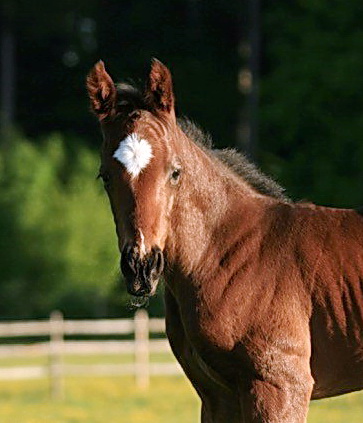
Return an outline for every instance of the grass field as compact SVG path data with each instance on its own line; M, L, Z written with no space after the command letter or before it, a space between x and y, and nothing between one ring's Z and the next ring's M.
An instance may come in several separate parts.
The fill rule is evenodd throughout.
M18 381L0 382L0 423L116 423L120 422L137 423L197 423L199 419L199 401L186 378L179 376L173 377L152 377L150 389L144 393L136 388L132 377L95 377L65 378L65 398L61 401L52 401L49 397L48 380ZM312 402L310 410L308 423L363 423L363 393L356 393L333 399ZM20 364L15 360L8 360L7 365ZM69 360L73 362L88 359L77 357ZM0 365L6 365L2 361Z

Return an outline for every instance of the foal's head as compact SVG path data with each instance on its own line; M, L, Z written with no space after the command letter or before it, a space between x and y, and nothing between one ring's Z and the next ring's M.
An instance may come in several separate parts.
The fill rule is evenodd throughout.
M103 135L100 174L109 198L116 226L121 256L121 268L126 280L128 292L136 296L154 295L164 264L163 252L167 237L170 221L170 215L181 177L181 164L178 158L178 145L175 141L181 132L176 123L171 75L168 69L159 61L153 60L145 91L142 95L134 88L126 84L116 85L106 71L102 62L98 62L87 77L87 86L92 108L100 122Z

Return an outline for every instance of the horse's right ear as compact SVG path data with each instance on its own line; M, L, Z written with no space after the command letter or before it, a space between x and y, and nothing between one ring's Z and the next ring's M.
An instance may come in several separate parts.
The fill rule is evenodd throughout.
M100 121L101 121L107 118L111 118L116 114L117 102L117 89L112 79L105 69L104 63L100 59L91 70L87 77L86 83L91 105L92 111L96 114Z

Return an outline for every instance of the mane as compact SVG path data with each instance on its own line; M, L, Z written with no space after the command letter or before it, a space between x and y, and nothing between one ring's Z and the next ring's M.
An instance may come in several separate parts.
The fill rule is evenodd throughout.
M186 135L205 151L215 157L221 162L228 167L235 173L241 177L259 193L278 199L285 201L290 201L288 197L285 194L285 189L271 178L258 169L256 165L247 159L245 155L231 148L223 149L213 149L213 144L211 136L203 131L199 126L187 118L183 117L178 119L178 124Z
M242 178L258 192L271 197L285 201L291 201L285 194L285 190L279 184L259 170L256 165L249 161L246 156L238 152L234 149L213 149L213 144L211 136L205 132L197 125L186 117L182 117L177 120L179 126L188 138L189 138L207 153L214 157ZM142 110L149 110L149 107L141 90L132 83L119 83L117 89L120 100L118 106L127 110L130 114L137 109Z

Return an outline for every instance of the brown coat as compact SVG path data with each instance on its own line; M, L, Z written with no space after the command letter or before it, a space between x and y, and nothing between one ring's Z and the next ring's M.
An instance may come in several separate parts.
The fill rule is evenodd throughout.
M135 295L150 295L154 292L166 258L165 291L167 332L173 351L202 400L202 423L240 422L305 423L310 399L322 398L363 389L363 217L355 210L342 210L291 202L264 181L255 184L256 170L250 167L246 174L237 171L228 154L223 158L199 143L177 124L174 112L174 99L170 72L159 62L154 60L144 96L125 85L117 89L100 61L88 76L88 88L93 110L100 119L104 138L100 173L105 182L115 221L122 258L121 262L129 292ZM152 158L136 178L124 166L115 160L113 154L125 137L132 133L138 139L147 140L153 153Z

